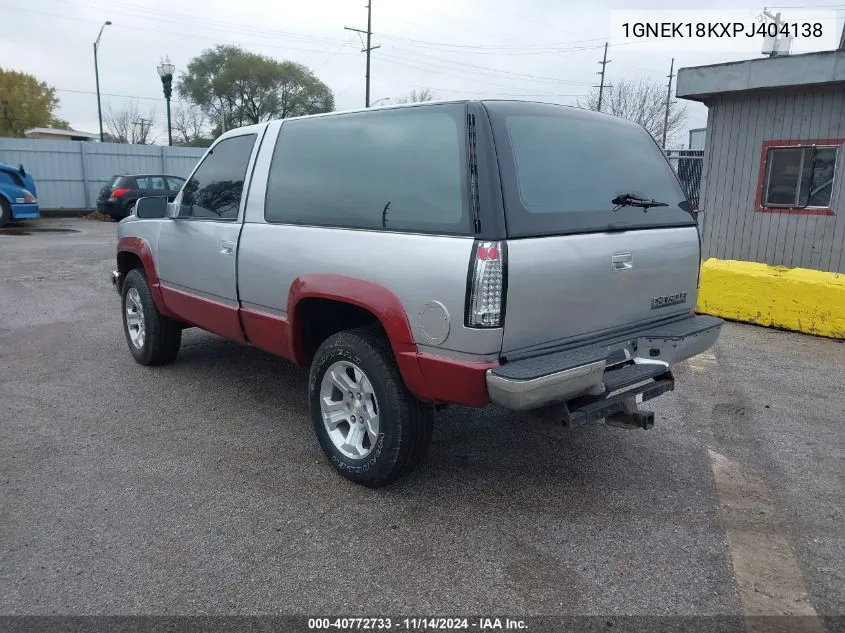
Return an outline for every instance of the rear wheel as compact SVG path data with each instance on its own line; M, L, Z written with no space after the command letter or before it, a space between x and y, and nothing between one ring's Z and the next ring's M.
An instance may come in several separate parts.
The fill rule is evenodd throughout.
M0 198L0 228L4 227L11 219L11 209L9 203L4 199Z
M122 287L121 300L124 330L127 342L134 359L139 363L145 365L156 365L172 363L176 358L181 344L182 329L179 324L161 315L154 302L145 276L140 269L133 269L127 274Z
M309 403L312 422L318 441L333 467L346 478L356 483L370 487L385 486L415 467L423 459L430 443L433 424L432 408L416 399L405 387L388 343L380 330L371 327L337 333L328 338L316 352L311 369L309 383Z

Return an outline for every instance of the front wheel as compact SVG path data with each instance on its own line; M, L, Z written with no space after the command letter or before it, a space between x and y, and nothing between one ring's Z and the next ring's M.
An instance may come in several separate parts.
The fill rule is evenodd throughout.
M161 315L155 304L146 278L143 272L136 268L127 274L122 286L121 299L124 331L130 351L137 362L144 365L157 365L171 363L176 359L181 343L182 330L179 324Z
M416 399L408 390L403 382L389 345L380 330L371 327L337 333L328 338L316 352L310 372L309 387L310 414L317 439L333 467L347 479L370 488L388 485L422 461L430 443L433 425L432 408Z

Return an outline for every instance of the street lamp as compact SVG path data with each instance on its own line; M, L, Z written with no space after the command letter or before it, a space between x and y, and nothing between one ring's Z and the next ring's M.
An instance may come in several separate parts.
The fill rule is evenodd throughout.
M172 145L171 118L171 112L170 103L172 91L172 84L173 74L175 70L175 66L170 62L169 57L165 57L158 66L157 70L162 82L164 95L167 103L167 120L168 142L171 147Z
M98 60L97 56L99 43L105 26L112 25L111 21L105 21L100 29L97 37L93 45L94 49L94 55L95 75L99 125L99 131L100 141L103 142L104 138L102 118L101 101L99 82L98 65Z

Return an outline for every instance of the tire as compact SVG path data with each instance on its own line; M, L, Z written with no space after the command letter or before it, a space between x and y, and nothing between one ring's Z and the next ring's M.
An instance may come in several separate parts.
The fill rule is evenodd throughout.
M146 278L142 270L136 268L130 271L124 280L121 292L122 321L127 344L135 360L142 365L159 365L172 363L176 358L180 349L182 330L179 324L161 315L155 304Z
M0 197L0 228L4 227L11 219L11 210L10 206L6 200Z
M413 469L424 457L430 444L433 427L433 409L415 398L405 386L386 338L379 328L369 327L337 333L329 338L318 348L312 363L309 379L309 409L315 434L322 449L337 472L355 483L374 488L389 484ZM334 423L324 422L324 414L330 416L332 409L324 410L323 399L336 401ZM344 395L338 387L340 381L348 387ZM353 435L352 417L356 417L355 428L357 435ZM340 447L339 442L346 442L346 449ZM361 423L361 414L366 422Z

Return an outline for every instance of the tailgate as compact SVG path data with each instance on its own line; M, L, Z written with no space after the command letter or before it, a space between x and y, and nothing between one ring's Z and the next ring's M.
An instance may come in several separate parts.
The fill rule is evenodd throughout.
M627 326L661 319L680 313L689 314L696 304L699 258L698 234L695 227L674 228L519 239L508 241L508 284L503 354L530 347L562 342Z
M576 108L546 104L495 101L485 103L492 126L501 178L507 225L507 285L502 354L547 347L692 312L695 305L700 261L699 235L691 209L678 180L661 149L643 127L621 118Z

